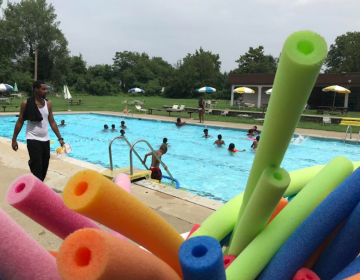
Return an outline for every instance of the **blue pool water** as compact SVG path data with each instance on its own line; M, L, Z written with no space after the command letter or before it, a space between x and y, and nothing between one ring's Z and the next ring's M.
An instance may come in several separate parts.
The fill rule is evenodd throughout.
M163 138L167 136L170 147L167 154L163 156L163 160L174 177L180 181L181 187L186 189L190 192L219 201L228 201L237 194L244 190L255 153L249 149L252 142L246 139L246 131L215 127L208 127L209 133L215 138L209 139L202 138L204 126L186 125L179 128L172 123L94 114L72 114L70 115L55 115L55 119L58 124L63 118L68 126L59 128L65 141L71 143L73 150L68 156L104 167L109 168L108 144L112 138L119 135L119 133L101 133L104 124L115 124L119 132L120 121L124 120L128 128L125 135L131 144L140 139L146 139L155 149L159 148ZM353 145L346 145L339 141L305 137L306 140L298 144L291 144L282 163L282 167L289 171L321 164L325 164L338 155L342 155L353 161L359 160L360 147ZM129 166L129 149L124 141L118 140L113 143L113 158L114 168ZM0 117L0 136L11 139L15 123L17 119L14 115L9 117ZM246 152L231 154L226 150L230 142L235 143L237 150L246 149ZM227 146L223 148L216 148L213 143L221 133ZM144 143L139 143L135 148L141 156L150 151ZM25 124L17 140L25 143ZM55 136L51 130L50 137L55 140L55 144L51 146L53 153L58 146ZM134 156L134 167L144 168L138 159ZM149 157L147 162L149 167L152 159Z

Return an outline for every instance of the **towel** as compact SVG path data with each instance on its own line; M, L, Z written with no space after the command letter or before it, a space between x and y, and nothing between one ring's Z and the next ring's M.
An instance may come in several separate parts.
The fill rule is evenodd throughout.
M24 120L35 121L42 121L43 119L42 115L39 110L35 102L35 98L33 97L31 97L27 99L27 103L25 108L23 118Z

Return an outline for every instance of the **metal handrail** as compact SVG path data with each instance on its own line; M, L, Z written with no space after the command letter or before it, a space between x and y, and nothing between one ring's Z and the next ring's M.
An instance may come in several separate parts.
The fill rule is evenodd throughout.
M110 165L110 170L113 171L113 167L112 156L111 146L114 140L118 139L122 139L123 140L127 143L129 147L133 147L132 146L129 141L128 141L126 137L122 136L117 136L110 141L109 145L109 149ZM141 158L138 153L134 150L134 152L138 158L145 167L147 169L149 169L145 163Z
M352 139L352 129L351 125L349 125L346 130L344 139L344 143L346 143L346 140L349 128L350 128L350 139ZM359 140L359 135L358 138Z
M137 140L137 141L133 143L130 149L130 175L133 175L133 171L132 154L133 149L135 153L134 147L137 143L142 142L146 143L152 152L153 154L164 168L166 172L167 172L173 183L174 181L174 179L170 172L167 169L162 161L155 152L155 151L149 143L145 140ZM145 162L144 163L145 165Z
M357 145L358 145L360 137L360 129L359 132L357 139Z

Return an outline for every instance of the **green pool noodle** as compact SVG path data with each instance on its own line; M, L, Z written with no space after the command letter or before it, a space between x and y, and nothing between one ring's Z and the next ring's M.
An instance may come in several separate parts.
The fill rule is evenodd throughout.
M234 228L236 220L238 216L239 209L241 205L244 193L242 192L223 205L218 210L214 212L202 223L200 228L194 232L191 237L200 236L209 236L213 237L219 241L223 240ZM308 183L323 169L325 165L320 165L301 169L290 172L289 173L291 180L290 184L283 196L286 197L296 194ZM360 161L356 161L358 162L353 162L354 166L354 169L360 167Z
M300 31L294 33L287 38L284 44L274 82L273 89L266 115L260 141L255 156L246 187L243 202L240 209L239 218L240 218L245 209L259 179L264 169L270 166L279 167L292 138L296 127L315 83L327 53L327 45L324 39L319 35L310 31Z
M234 237L228 250L228 254L238 256L259 233L263 230L283 195L290 182L290 177L288 172L281 168L277 167L269 167L264 170L250 199L242 217L234 231L232 236Z
M272 221L243 251L226 270L227 280L233 280L237 279L246 280L254 280L265 267L278 250L295 230L316 207L325 199L327 195L337 187L347 176L353 172L353 164L346 158L340 156L335 158L319 172L319 174L302 189L298 194Z

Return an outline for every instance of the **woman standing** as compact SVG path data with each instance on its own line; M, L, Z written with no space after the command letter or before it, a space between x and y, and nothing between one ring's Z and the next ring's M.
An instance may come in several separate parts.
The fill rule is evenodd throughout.
M203 121L204 124L204 118L205 106L204 102L202 98L200 98L198 102L199 110L199 119L201 124L201 118Z

